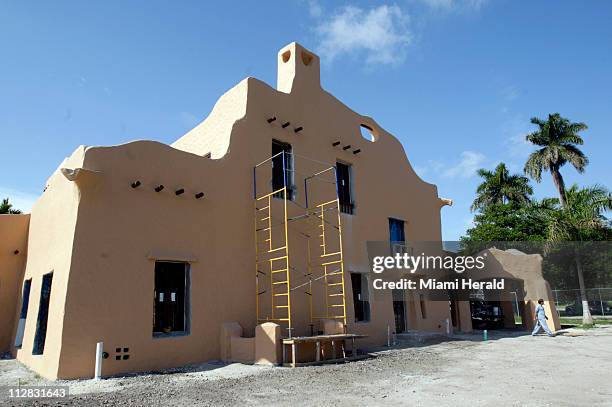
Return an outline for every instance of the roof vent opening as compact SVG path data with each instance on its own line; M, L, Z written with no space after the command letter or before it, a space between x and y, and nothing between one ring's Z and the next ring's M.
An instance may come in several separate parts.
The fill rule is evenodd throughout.
M304 51L301 52L302 61L306 67L307 66L310 65L314 58L313 55L310 54Z
M363 138L368 141L373 142L377 141L378 137L378 136L374 130L374 129L367 125L361 123L360 127L360 131Z
M289 49L282 54L282 59L284 63L287 63L289 60L291 56L291 52Z

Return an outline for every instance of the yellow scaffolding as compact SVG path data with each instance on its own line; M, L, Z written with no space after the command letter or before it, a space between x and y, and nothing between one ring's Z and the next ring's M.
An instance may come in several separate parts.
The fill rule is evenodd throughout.
M342 238L342 230L339 199L336 199L316 205L315 215L320 221L318 225L320 232L318 236L320 240L319 266L323 268L323 275L325 287L325 306L326 310L325 315L319 316L312 315L312 305L311 308L311 321L318 319L340 319L346 325L347 319L346 308L344 270L344 262ZM329 210L336 210L337 220L337 226L327 221L324 214ZM327 238L330 231L337 231L337 237L338 247L330 248L330 239ZM315 300L311 296L311 301ZM312 258L309 262L311 265Z
M311 324L320 319L333 319L342 321L346 327L347 322L341 216L340 205L336 189L335 198L309 207L308 192L308 181L330 171L336 171L334 166L314 173L304 179L304 187L306 206L302 206L292 198L288 199L288 192L285 153L279 153L254 167L254 217L256 297L256 309L257 323L274 322L287 326L290 337L293 327L292 302L291 293L301 287L309 297L309 313ZM290 258L289 231L289 222L305 220L306 224L292 226L292 232L298 232L299 236L306 238L307 259L307 271L302 275L308 280L291 287L291 271L297 271ZM284 186L263 195L257 195L257 168L263 164L272 163L273 158L282 155ZM298 210L298 216L288 217L288 204L294 205ZM315 295L313 283L324 284L324 293L320 291ZM313 315L321 312L324 303L325 310L321 315ZM301 249L293 247L299 253ZM301 227L305 230L296 230Z
M288 323L288 328L292 328L291 311L290 271L289 250L289 243L287 225L287 188L284 187L255 199L255 238L256 260L256 310L258 323L268 321ZM284 244L274 247L273 231L275 227L272 222L272 198L282 196L283 203L282 234L284 238ZM260 313L260 304L259 297L266 292L261 290L260 275L268 275L270 282L270 299L271 307L269 316L262 317ZM262 263L266 265L266 271L262 270ZM262 232L267 239L261 239ZM266 247L262 250L261 241ZM265 205L260 207L261 203Z

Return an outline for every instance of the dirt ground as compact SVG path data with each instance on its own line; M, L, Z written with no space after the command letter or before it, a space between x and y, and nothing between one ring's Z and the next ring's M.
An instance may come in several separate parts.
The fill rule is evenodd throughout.
M344 364L291 369L233 364L209 363L189 368L135 376L93 380L48 382L38 377L12 360L0 360L0 387L16 385L18 379L28 385L58 384L70 386L69 399L19 400L9 399L5 388L0 395L0 405L30 406L34 405L65 406L271 406L308 406L313 405L356 406L539 406L612 406L612 326L600 326L591 330L567 329L555 338L503 332L492 333L491 340L484 343L479 335L406 343L403 347L374 352L371 359Z

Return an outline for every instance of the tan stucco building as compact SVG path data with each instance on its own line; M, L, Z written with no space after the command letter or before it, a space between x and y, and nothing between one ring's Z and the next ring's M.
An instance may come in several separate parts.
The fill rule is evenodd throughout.
M165 368L221 358L223 323L238 323L246 336L253 336L258 322L277 321L284 336L288 333L282 302L273 303L275 282L282 286L280 279L269 281L274 270L271 249L280 248L291 295L292 335L307 335L322 329L314 313L347 321L346 331L366 335L365 344L386 344L389 327L395 332L400 317L400 329L442 331L451 311L446 302L422 302L414 293L398 299L389 292L384 299L370 302L362 274L369 270L365 242L390 240L390 229L400 230L404 238L417 241L441 241L440 209L449 202L438 197L436 186L420 180L409 163L401 143L369 117L358 114L321 88L319 58L294 42L279 51L277 88L253 78L246 78L219 98L208 118L171 145L150 141L137 141L117 146L77 148L51 177L30 215L0 217L2 328L0 350L10 350L18 360L47 378L80 378L93 376L96 342L103 342L109 357L103 362L103 375ZM326 257L340 265L339 304L315 302L312 276L322 272L322 263L312 264L312 259ZM323 221L317 205L337 198L337 213ZM468 304L458 305L464 317L457 329L471 330ZM312 233L320 225L328 225L326 247L315 244L321 235ZM277 223L271 226L282 233L266 234L266 214ZM330 246L335 245L343 252L339 258ZM397 301L406 302L398 315ZM338 313L328 311L337 305Z

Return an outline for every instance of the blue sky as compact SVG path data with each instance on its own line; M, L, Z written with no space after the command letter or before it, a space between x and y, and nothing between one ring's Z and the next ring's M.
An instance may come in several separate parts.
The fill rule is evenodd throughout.
M583 176L568 167L561 169L567 183L602 184L611 187L610 156L612 133L612 1L425 0L399 0L395 2L340 2L320 1L175 2L147 1L69 2L3 1L0 5L0 196L9 196L17 206L27 211L42 189L47 178L78 145L113 145L136 139L150 139L171 143L207 115L218 97L246 76L253 76L275 85L277 50L295 40L322 55L322 85L359 113L371 116L402 141L411 162L423 179L438 185L440 196L452 198L456 205L442 209L443 237L449 241L462 235L473 219L469 209L478 180L474 170L506 162L513 171L520 171L531 148L524 143L524 135L532 129L528 119L557 111L572 120L587 122L584 151L592 160ZM554 195L551 177L547 176L535 187L537 197Z

